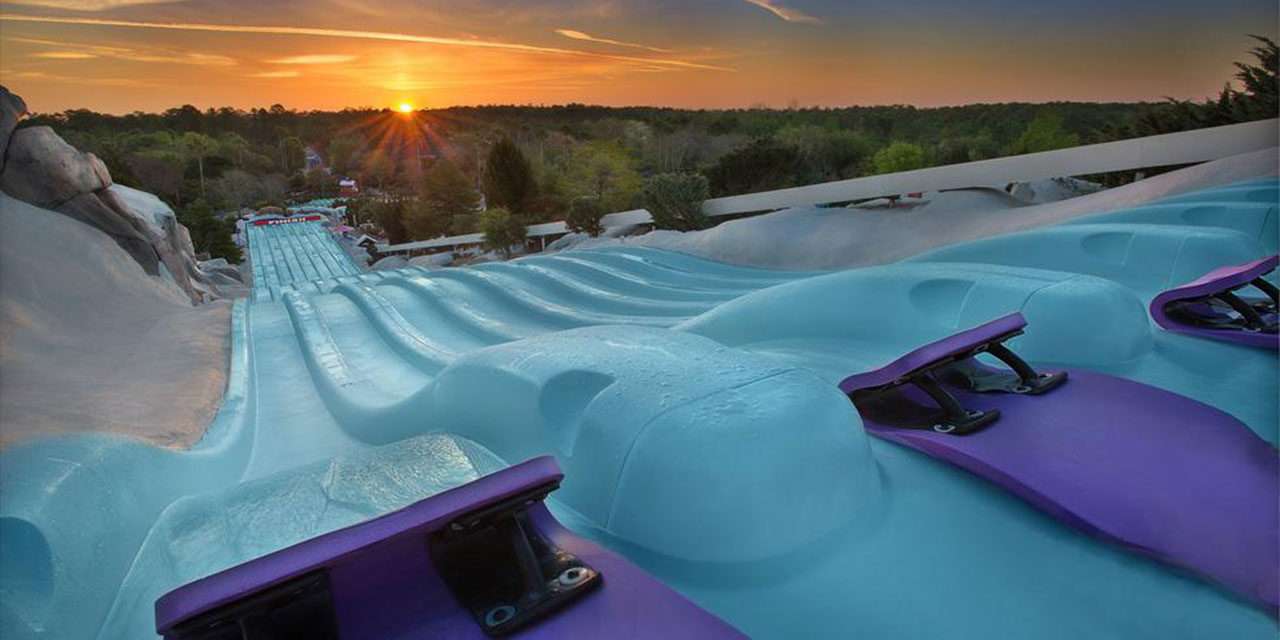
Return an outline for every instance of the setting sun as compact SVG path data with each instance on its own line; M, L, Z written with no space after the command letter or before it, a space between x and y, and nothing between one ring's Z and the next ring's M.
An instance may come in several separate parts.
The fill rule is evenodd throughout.
M413 105L407 102L403 102L398 105L399 112L408 114L414 110Z

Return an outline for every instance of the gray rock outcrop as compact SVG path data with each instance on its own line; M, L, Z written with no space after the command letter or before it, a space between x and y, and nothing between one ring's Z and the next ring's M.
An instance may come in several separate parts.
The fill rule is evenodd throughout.
M238 285L244 285L243 279L243 275L237 266L229 264L225 258L218 258L210 260L199 262L198 267L217 284L233 286Z
M231 264L219 275L215 276L202 270L197 262L189 233L177 220L171 208L154 195L114 184L104 163L91 153L83 152L64 141L53 129L43 126L16 128L18 122L26 113L26 106L21 98L0 87L0 190L13 197L38 207L56 212L98 229L110 237L134 259L148 275L160 278L177 286L196 304L223 296L218 287L234 280L229 273L237 270Z
M157 276L161 274L159 267L160 259L152 238L148 238L144 231L134 224L128 217L120 215L119 211L106 203L95 193L82 193L61 204L54 210L86 224L97 228L107 234L141 266L148 275Z
M5 168L0 177L0 188L13 197L43 208L56 208L82 194L96 192L111 185L111 178L104 164L93 154L80 151L66 142L49 127L30 127L14 131L8 142Z
M22 98L11 93L4 87L0 85L0 172L4 172L5 158L9 141L18 123L27 113L27 107Z

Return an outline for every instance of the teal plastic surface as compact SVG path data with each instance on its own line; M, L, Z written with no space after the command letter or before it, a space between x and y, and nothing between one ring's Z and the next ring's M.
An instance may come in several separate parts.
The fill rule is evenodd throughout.
M1010 312L1023 312L1030 330L1011 345L1035 364L1091 368L1174 391L1226 410L1273 444L1277 441L1275 354L1158 331L1146 315L1151 295L1218 267L1275 251L1275 181L1227 187L1064 225L953 246L900 264L825 274L779 272L730 266L675 253L622 247L544 256L463 269L360 273L318 225L293 224L250 231L256 292L235 307L231 375L224 404L204 439L190 451L171 451L103 435L33 441L0 451L0 638L149 638L154 597L184 582L399 506L535 455L555 454L567 477L551 508L570 527L615 549L753 637L1038 637L1274 638L1277 624L1267 613L1212 585L1071 530L986 482L916 452L866 436L854 407L834 384L846 375L880 366L913 347Z

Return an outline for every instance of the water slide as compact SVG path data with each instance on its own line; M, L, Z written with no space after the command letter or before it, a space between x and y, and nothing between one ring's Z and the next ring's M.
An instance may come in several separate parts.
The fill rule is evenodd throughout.
M655 249L609 247L458 269L360 272L317 224L276 225L249 231L255 293L234 309L231 381L219 416L197 447L180 452L101 435L36 441L0 452L0 596L0 636L73 638L152 637L226 604L225 585L257 577L265 563L327 568L337 595L352 559L331 550L394 520L398 531L436 531L464 494L484 501L510 487L553 485L529 517L544 537L600 571L603 585L515 634L611 629L600 621L623 621L636 638L661 616L608 608L619 590L659 594L636 599L710 634L756 637L1275 637L1278 538L1277 487L1276 352L1270 342L1223 340L1220 331L1267 334L1216 302L1233 290L1265 319L1266 294L1242 290L1233 274L1273 283L1276 275L1215 269L1258 263L1276 252L1277 182L1241 183L1039 229L955 245L894 264L828 273L786 272L736 267ZM1198 281L1189 303L1213 308L1212 325L1171 330L1153 318L1152 305ZM1006 348L1038 375L1062 376L1044 386L993 359ZM478 634L492 608L447 623ZM313 551L325 559L306 564L295 558Z
M312 288L314 283L331 282L343 277L357 274L361 272L333 237L320 223L306 218L281 218L277 220L264 220L264 224L250 224L247 228L250 272L254 283L253 300L272 300L283 288L296 287ZM269 224L272 222L288 222L285 224Z

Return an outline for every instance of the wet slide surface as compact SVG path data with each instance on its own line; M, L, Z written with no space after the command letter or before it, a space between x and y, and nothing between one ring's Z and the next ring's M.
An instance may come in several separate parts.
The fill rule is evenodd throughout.
M283 288L294 287L312 288L308 284L334 280L342 276L351 276L361 272L337 242L319 222L298 222L289 224L248 226L249 259L254 287L253 300L258 301L275 299Z
M144 637L153 630L155 599L174 587L301 541L385 513L538 455L554 454L566 478L547 506L571 530L619 553L751 637L862 635L873 637L1274 637L1276 625L1262 586L1248 594L1080 532L987 480L926 454L870 435L838 382L885 365L914 348L1010 313L1021 312L1029 325L1009 346L1038 367L1088 370L1172 392L1227 414L1229 427L1266 445L1263 464L1274 464L1277 427L1275 353L1162 331L1146 311L1153 296L1225 265L1245 263L1275 252L1276 183L1238 184L1144 207L942 249L904 263L831 273L781 272L735 267L662 251L628 248L576 251L461 269L359 272L317 225L299 224L250 231L255 296L236 307L231 382L220 416L198 447L180 453L101 436L41 441L1 453L0 535L10 542L0 558L0 635L82 638ZM1250 526L1276 529L1274 509Z

